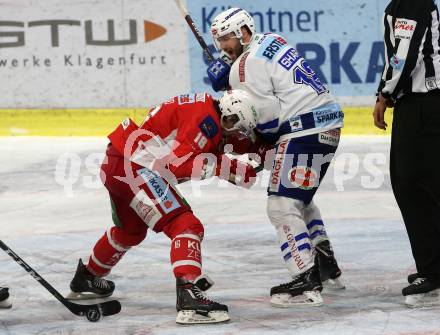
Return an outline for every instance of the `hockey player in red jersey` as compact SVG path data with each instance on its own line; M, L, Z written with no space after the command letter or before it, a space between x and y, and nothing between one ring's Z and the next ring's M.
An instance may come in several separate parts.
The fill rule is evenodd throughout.
M110 140L101 170L101 178L110 195L114 226L109 229L96 243L86 266L79 260L77 271L70 285L71 289L69 299L81 299L111 296L116 285L111 281L104 278L131 247L138 245L145 239L148 229L158 232L164 232L171 240L171 248L170 257L177 284L177 323L215 323L229 320L227 306L211 300L203 292L213 285L209 278L202 274L202 262L201 243L203 239L204 229L200 221L193 213L190 206L175 188L175 184L190 179L203 179L217 176L239 186L250 187L255 180L256 173L252 166L227 157L219 148L222 137L222 131L219 118L219 103L206 93L180 95L152 109L143 124L139 127L127 118L108 136Z

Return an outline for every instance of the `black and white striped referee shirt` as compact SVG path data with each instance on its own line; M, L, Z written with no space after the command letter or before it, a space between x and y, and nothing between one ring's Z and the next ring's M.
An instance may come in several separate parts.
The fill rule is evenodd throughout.
M434 90L438 90L440 86L440 42L439 11L435 0L392 0L385 10L385 14L383 19L385 48L385 65L378 91L386 98L396 99L408 93L424 93Z

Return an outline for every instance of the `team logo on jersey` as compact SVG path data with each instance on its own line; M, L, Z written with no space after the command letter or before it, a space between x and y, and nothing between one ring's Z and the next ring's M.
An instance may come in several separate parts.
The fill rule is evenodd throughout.
M395 55L393 55L390 59L389 64L390 62L390 65L393 69L401 71L400 70L404 67L405 61L406 60L400 59Z
M288 174L289 180L293 186L293 187L308 190L312 189L318 186L319 182L318 176L315 170L309 167L305 166L296 166L291 169Z
M211 139L216 136L219 130L219 129L216 123L213 118L209 114L199 125L199 127L204 135L208 138Z

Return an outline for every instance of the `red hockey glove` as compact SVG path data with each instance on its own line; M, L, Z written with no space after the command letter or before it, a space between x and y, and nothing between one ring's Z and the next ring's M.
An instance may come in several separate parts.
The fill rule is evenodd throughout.
M226 155L222 155L219 159L217 167L216 175L220 178L228 181L235 185L246 188L250 188L254 184L256 180L256 172L253 166L247 163L242 162L236 159L229 159Z
M251 152L249 151L253 143L250 138L243 134L239 132L237 132L232 134L228 134L225 138L225 145L229 145L233 147L229 148L228 149L237 154L245 154Z
M260 164L265 166L266 158L272 160L273 153L275 153L270 151L275 147L273 145L265 142L258 137L256 138L255 142L245 135L241 133L235 133L227 136L225 140L225 144L232 145L231 151L238 154L255 153L260 157ZM266 155L269 153L269 156Z

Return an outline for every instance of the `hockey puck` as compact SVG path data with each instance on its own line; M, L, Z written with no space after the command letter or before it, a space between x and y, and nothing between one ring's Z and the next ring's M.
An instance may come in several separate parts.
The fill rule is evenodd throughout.
M86 315L87 319L91 322L97 322L101 317L101 313L98 308L94 308L89 310L88 310Z

